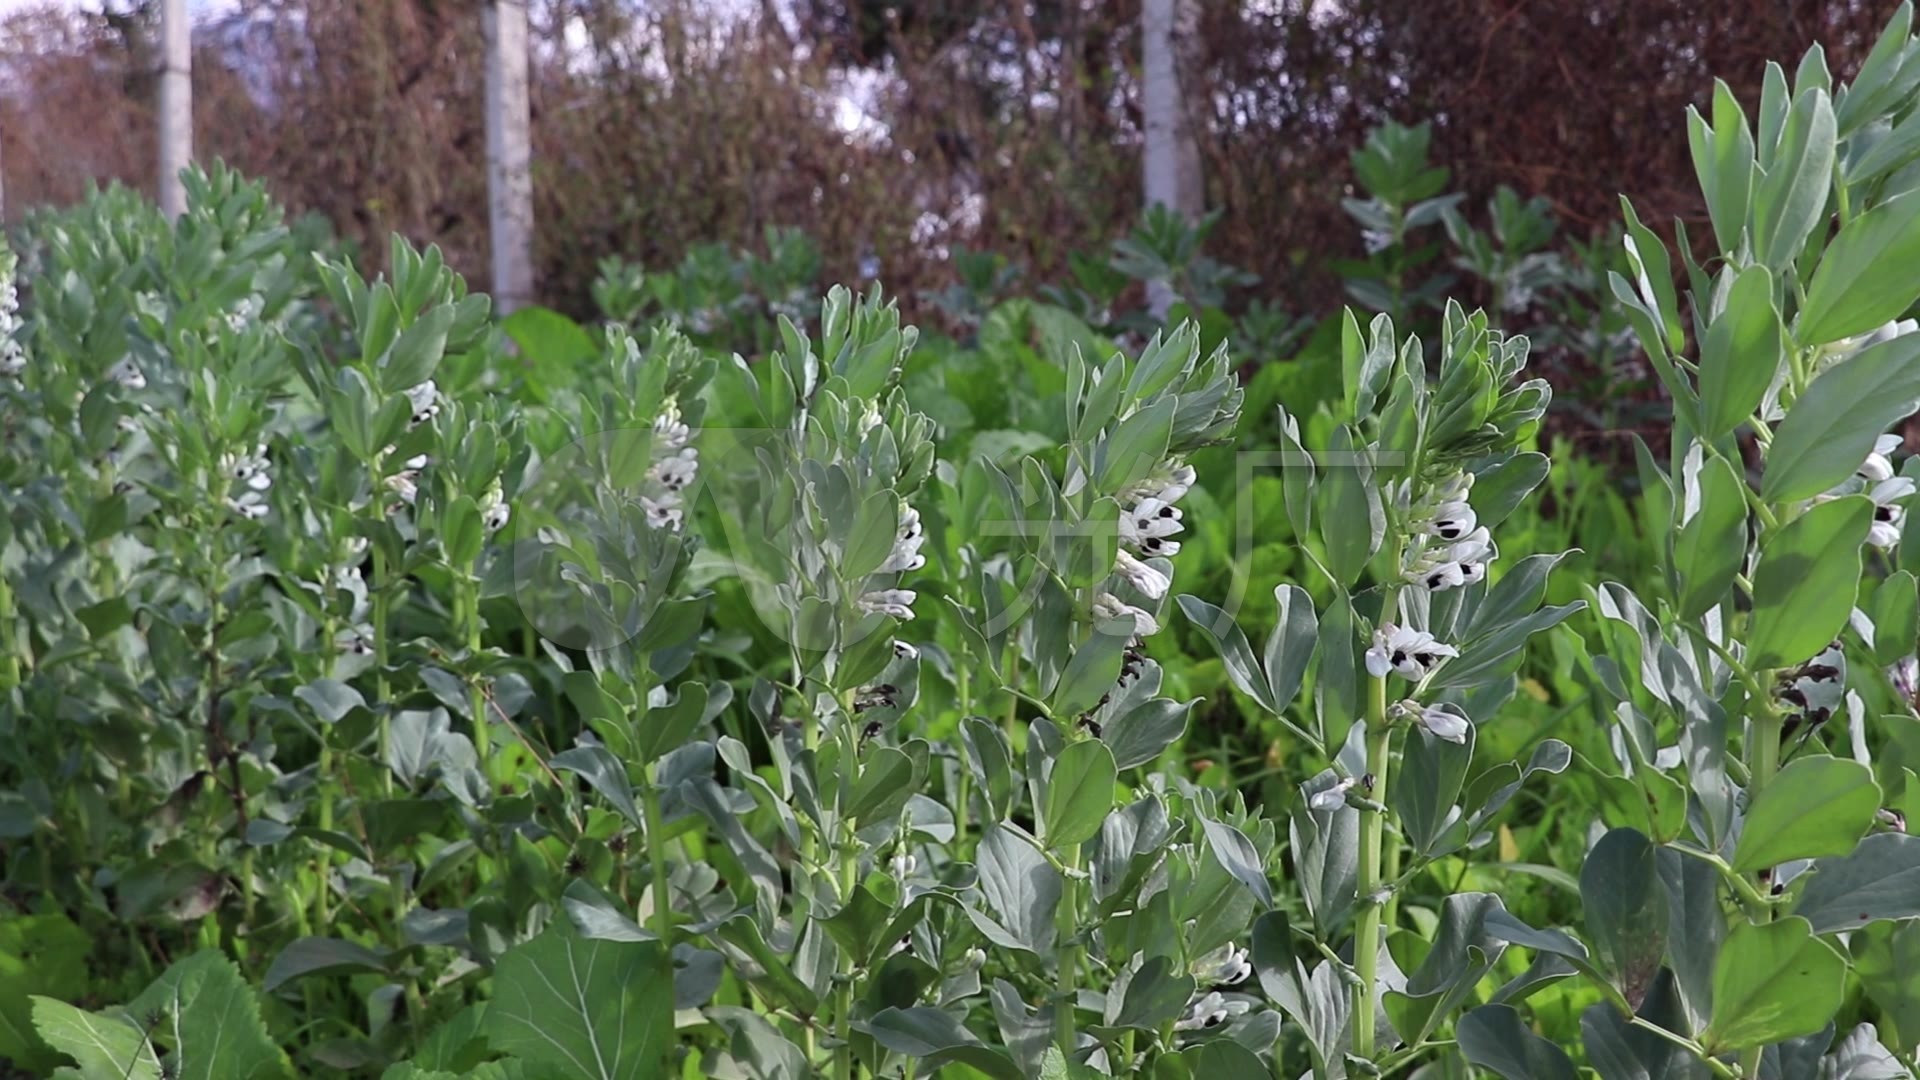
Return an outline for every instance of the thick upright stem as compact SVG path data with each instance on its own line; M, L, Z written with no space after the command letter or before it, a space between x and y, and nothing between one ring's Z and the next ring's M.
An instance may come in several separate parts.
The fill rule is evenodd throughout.
M649 862L652 910L651 919L654 933L665 946L671 948L671 906L669 902L670 888L663 820L657 778L659 766L657 762L649 767L645 781L641 786L643 822Z
M378 719L378 746L382 765L390 760L390 701L387 675L390 608L390 588L383 548L377 543L372 546L373 580L370 592L371 609L370 613L375 662L374 669L375 703ZM380 772L385 796L392 796L392 778L390 770L383 768Z
M1056 933L1058 966L1055 1023L1055 1040L1064 1058L1071 1061L1077 1044L1074 1011L1080 962L1080 947L1074 940L1080 932L1079 903L1079 881L1069 873L1064 879L1061 900L1057 909ZM1080 858L1080 846L1076 844L1063 849L1062 860L1068 870L1077 870Z
M834 1076L839 1080L854 1080L855 1070L850 1037L853 1006L853 957L842 949L839 955L835 988L834 1018L836 1042ZM843 823L843 833L839 847L839 884L843 903L850 902L858 877L858 847L854 835L854 822L850 819Z
M490 723L486 698L480 682L476 679L470 687L470 710L473 722L475 751L484 776L490 759L491 742ZM481 622L479 612L479 584L470 577L462 584L465 630L465 641L470 664L478 657L481 649Z
M1375 902L1383 883L1382 852L1385 821L1383 812L1365 810L1361 825L1357 895L1360 904L1353 959L1360 984L1355 987L1353 1021L1353 1053L1370 1061L1376 1053L1375 1014L1382 907ZM1389 744L1391 731L1386 719L1386 679L1373 677L1370 681L1367 723L1367 769L1374 779L1369 799L1383 804L1388 796Z

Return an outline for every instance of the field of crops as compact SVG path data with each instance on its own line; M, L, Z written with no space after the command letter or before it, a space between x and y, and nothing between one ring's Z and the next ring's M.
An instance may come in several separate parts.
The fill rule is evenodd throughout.
M1769 77L1751 117L1723 85L1691 134L1713 236L1664 235L1625 204L1619 244L1549 256L1546 212L1503 191L1476 232L1425 161L1427 129L1385 126L1355 155L1372 258L1348 275L1358 310L1316 321L1220 307L1235 271L1196 255L1207 234L1158 214L1068 282L1021 294L992 255L957 253L963 283L925 302L942 326L921 334L876 285L817 294L805 235L774 232L759 255L708 247L672 270L602 265L590 319L531 306L502 317L431 249L395 238L380 275L224 167L194 174L177 221L121 188L29 218L0 259L0 1076L210 1080L295 1076L560 1080L1154 1077L1857 1080L1912 1077L1920 1032L1920 526L1905 436L1920 386L1920 46L1904 6L1851 86L1835 85L1818 53ZM1555 433L1627 426L1606 374L1642 364L1665 396L1656 434L1590 456ZM1448 301L1427 236L1444 234L1453 266L1495 298L1487 313ZM1537 362L1549 350L1595 359L1604 381L1555 395ZM1557 314L1538 341L1502 330L1502 313L1543 302ZM1175 296L1165 316L1123 307L1144 281Z

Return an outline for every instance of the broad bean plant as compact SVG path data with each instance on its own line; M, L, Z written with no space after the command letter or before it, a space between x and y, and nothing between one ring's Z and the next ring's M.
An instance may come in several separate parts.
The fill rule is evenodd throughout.
M1539 432L1552 398L1523 338L1452 301L1423 335L1390 314L1339 319L1340 392L1247 425L1232 348L1181 322L1120 349L1059 306L988 321L983 342L1031 331L1022 430L969 427L893 302L835 287L817 307L724 305L764 356L708 348L632 268L610 267L596 325L534 307L499 320L437 252L396 239L378 276L287 225L261 188L220 169L194 176L178 222L118 189L30 220L0 266L0 1057L23 1075L142 1078L344 1075L410 1080L1005 1078L1909 1078L1920 1033L1920 847L1906 830L1920 808L1920 524L1907 512L1920 471L1901 438L1920 397L1920 52L1903 5L1851 86L1836 85L1816 48L1792 77L1772 66L1752 121L1724 84L1689 128L1713 235L1667 242L1625 206L1624 259L1611 291L1674 405L1670 443L1638 449L1638 499L1658 568L1637 581L1567 583L1582 553L1507 544L1557 511ZM1517 727L1545 643L1588 683L1603 733ZM1265 787L1237 787L1182 751L1195 727L1222 719L1270 731ZM1280 517L1298 549L1285 580L1258 577L1256 523ZM1561 866L1523 860L1515 831L1570 830ZM1381 183L1418 140L1404 129L1375 142ZM1381 203L1391 231L1452 220L1449 202L1406 214ZM1415 163L1402 202L1436 198L1441 184ZM1204 667L1230 690L1188 697Z

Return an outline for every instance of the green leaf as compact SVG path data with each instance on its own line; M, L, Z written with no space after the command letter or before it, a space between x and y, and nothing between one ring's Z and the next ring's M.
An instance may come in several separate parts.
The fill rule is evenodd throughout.
M1809 921L1815 933L1828 933L1855 929L1873 921L1909 919L1920 915L1920 837L1901 833L1881 833L1866 838L1848 855L1820 860L1794 912Z
M1059 850L1085 842L1098 833L1102 822L1112 807L1117 770L1112 753L1100 740L1086 740L1068 745L1057 758L1047 779L1043 818L1043 837L1050 847Z
M1712 1052L1734 1051L1769 1044L1819 1031L1833 1019L1844 999L1846 963L1839 953L1813 935L1807 920L1791 917L1762 925L1738 919L1721 947L1714 973L1712 1019L1699 1041Z
M1075 650L1053 690L1051 712L1056 717L1073 718L1092 710L1115 686L1120 675L1126 646L1132 635L1131 623L1122 627L1123 620L1115 620L1096 627L1090 638Z
M1221 866L1232 876L1248 888L1264 907L1271 908L1275 902L1257 849L1240 829L1230 824L1202 817L1201 822L1210 848Z
M537 937L508 951L499 959L494 976L494 997L488 1011L489 1042L497 1049L572 1080L649 1080L668 1075L666 1057L674 1041L672 965L663 944L582 939L555 924Z
M1266 1065L1254 1052L1228 1036L1183 1049L1179 1055L1179 1061L1196 1079L1215 1080L1264 1080L1271 1075Z
M485 531L476 502L472 497L462 494L443 505L438 527L438 536L448 565L457 568L470 568L484 546Z
M1849 496L1817 505L1766 538L1754 578L1754 605L1746 663L1756 671L1801 663L1820 652L1841 632L1853 610L1861 568L1860 548L1871 525L1873 504L1864 496Z
M1854 973L1872 1004L1878 1007L1882 1024L1898 1035L1894 1042L1910 1052L1920 1037L1910 1033L1920 1032L1920 923L1909 922L1900 924L1876 924L1851 933L1847 948L1852 958ZM1893 1077L1910 1080L1911 1072L1868 1073L1868 1078Z
M890 554L898 535L899 499L890 488L871 493L857 509L847 535L841 570L847 580L856 580L863 578L877 570Z
M850 819L865 822L884 819L885 815L877 814L889 803L903 800L912 794L914 763L907 753L895 747L877 747L866 751L861 760L859 775L847 804L841 811Z
M1363 450L1355 450L1356 440L1349 429L1344 426L1334 429L1324 461L1324 472L1319 481L1320 532L1324 541L1326 569L1343 589L1351 587L1365 569L1383 539L1385 528L1384 513L1377 488L1371 482L1371 469Z
M1799 757L1780 771L1760 792L1748 809L1731 864L1736 871L1753 872L1794 859L1849 855L1872 824L1881 803L1881 792L1869 768L1852 760L1824 756Z
M381 388L388 394L403 392L429 379L437 368L446 350L448 335L454 323L455 309L452 305L439 305L423 313L417 321L400 334L383 363L379 372Z
M1773 298L1773 278L1763 266L1753 265L1734 278L1723 312L1709 326L1701 345L1700 376L1702 437L1715 441L1749 419L1762 401L1779 368L1783 354L1780 331L1780 317Z
M1690 106L1688 110L1689 137L1696 173L1707 202L1718 252L1725 254L1742 247L1755 173L1755 145L1749 122L1729 85L1716 79L1712 111L1713 118L1711 126Z
M1192 624L1218 651L1227 674L1236 687L1270 712L1279 712L1268 678L1255 658L1244 632L1225 611L1196 596L1182 594L1176 598L1181 611ZM1310 599L1306 606L1308 611L1312 610Z
M1762 483L1762 495L1770 502L1792 502L1820 494L1852 476L1871 451L1876 438L1890 426L1911 414L1920 399L1920 333L1877 343L1820 374L1793 405L1775 433Z
M57 1050L78 1062L82 1078L124 1078L128 1080L158 1080L161 1074L161 1064L151 1044L140 1029L127 1019L84 1011L51 998L35 996L32 1000L33 1023L41 1038Z
M293 979L318 974L386 972L388 963L383 955L357 943L336 938L302 937L288 944L273 960L263 978L262 989L269 994Z
M710 699L706 685L698 683L684 682L679 685L679 693L669 702L649 708L641 718L635 741L634 752L641 762L650 764L687 744L706 718Z
M887 1050L915 1059L929 1075L946 1063L960 1063L979 1071L994 1080L1022 1080L1022 1072L1005 1053L989 1046L965 1027L953 1014L937 1008L917 1007L905 1009L891 1008L883 1009L859 1027Z
M1641 222L1628 199L1623 195L1620 200L1627 231L1623 243L1630 265L1636 275L1643 302L1649 312L1657 316L1666 348L1677 353L1685 347L1685 331L1682 323L1667 250L1663 241Z
M540 372L540 382L548 386L563 385L574 380L574 371L599 359L600 353L589 334L573 320L548 308L530 306L520 308L500 321L500 328L518 347L522 358Z
M1265 685L1275 713L1283 711L1291 705L1298 692L1318 645L1318 617L1311 596L1297 585L1277 585L1274 592L1278 615L1264 648Z
M1610 973L1617 987L1630 1000L1637 1000L1657 974L1666 948L1670 904L1658 873L1656 850L1644 835L1633 829L1617 828L1605 834L1589 853L1579 876L1587 933L1602 968Z
M1469 725L1465 744L1458 744L1442 739L1417 724L1409 732L1404 747L1404 764L1390 791L1390 801L1400 820L1407 839L1415 852L1427 855L1460 815L1454 801L1459 797L1472 756L1476 730Z
M1036 849L1001 824L987 829L975 853L981 892L989 912L1011 937L1015 947L1023 947L1042 956L1051 951L1056 932L1055 915L1062 893L1062 878Z
M50 1073L59 1060L33 1031L31 996L39 995L63 999L81 999L87 992L89 983L86 962L93 940L64 914L12 915L0 920L0 1058L11 1059L17 1068L39 1074Z
M1455 1037L1461 1052L1471 1064L1491 1071L1508 1080L1577 1080L1577 1074L1570 1059L1558 1046L1529 1030L1517 1011L1509 1005L1483 1005L1467 1012L1456 1024Z
M1114 756L1116 767L1122 771L1152 763L1185 732L1189 715L1197 699L1181 702L1154 696L1106 722L1101 738Z
M365 700L359 692L341 681L330 678L321 678L293 690L294 697L310 706L320 719L329 724L339 723L352 709L365 707Z
M1175 972L1171 957L1159 955L1150 958L1137 970L1123 971L1108 994L1104 1020L1107 1027L1131 1028L1151 1032L1176 1019L1185 1011L1196 988L1194 979L1184 972Z
M266 1029L253 988L245 982L234 963L218 952L209 948L175 963L151 986L126 1006L129 1013L138 1018L158 1013L164 1017L156 1035L172 1046L166 1062L177 1080L252 1080L290 1075L290 1063Z
M1118 424L1111 435L1099 443L1096 453L1096 489L1099 494L1114 494L1145 477L1166 458L1177 402L1175 397L1169 396L1133 413Z
M636 827L644 828L643 818L633 798L633 788L624 764L602 745L580 745L553 756L549 763L554 769L576 773Z
M1821 255L1795 328L1795 339L1803 346L1819 345L1864 333L1904 314L1920 296L1920 194L1907 193L1871 209L1847 224Z
M1920 639L1920 583L1910 571L1900 570L1889 575L1876 589L1872 598L1870 616L1874 628L1873 649L1875 663L1884 667L1892 665L1907 655L1913 654Z
M1725 598L1747 554L1747 493L1744 480L1724 458L1711 457L1701 462L1696 480L1699 502L1693 517L1680 527L1674 541L1673 565L1681 580L1677 605L1683 618L1697 619Z
M1788 269L1825 211L1836 151L1837 126L1827 93L1810 87L1795 97L1781 136L1779 147L1759 178L1752 202L1753 245L1760 262L1780 273Z

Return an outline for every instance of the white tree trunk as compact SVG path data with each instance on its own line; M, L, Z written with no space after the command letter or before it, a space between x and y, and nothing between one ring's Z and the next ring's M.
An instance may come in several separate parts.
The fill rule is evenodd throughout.
M185 0L160 0L160 66L158 96L158 190L161 209L171 218L178 218L186 209L186 193L180 174L192 161L191 38Z
M527 0L490 0L486 12L488 55L486 87L488 177L493 299L497 310L507 314L533 300L533 204L532 200Z
M1204 192L1198 144L1191 129L1185 78L1193 74L1182 61L1197 36L1198 7L1193 0L1142 0L1142 109L1144 125L1143 169L1145 207L1162 205L1193 222L1204 213ZM1165 281L1149 282L1149 305L1157 317L1163 317L1174 296Z

